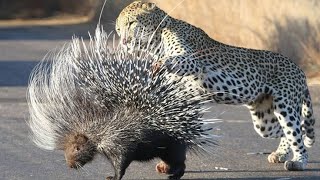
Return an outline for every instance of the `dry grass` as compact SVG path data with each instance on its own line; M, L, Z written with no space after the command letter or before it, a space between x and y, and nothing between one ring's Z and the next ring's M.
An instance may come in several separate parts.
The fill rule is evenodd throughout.
M300 44L302 48L303 53L301 58L302 60L301 64L303 68L308 70L308 75L311 77L320 77L320 32L318 29L317 34L315 37L309 37L309 38L306 42L302 41L300 41Z
M76 16L68 15L65 15L61 16L56 16L48 18L34 19L16 19L4 20L0 20L0 28L3 27L12 27L31 26L44 26L67 25L76 24L85 23L91 20L92 19L88 16Z

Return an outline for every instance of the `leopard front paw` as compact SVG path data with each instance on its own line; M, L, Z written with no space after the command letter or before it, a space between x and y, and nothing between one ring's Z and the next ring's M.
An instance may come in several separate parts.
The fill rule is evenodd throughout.
M284 163L288 158L288 154L283 154L276 152L272 152L268 157L269 164L270 163Z
M110 176L106 177L106 180L113 180L114 179L113 176Z

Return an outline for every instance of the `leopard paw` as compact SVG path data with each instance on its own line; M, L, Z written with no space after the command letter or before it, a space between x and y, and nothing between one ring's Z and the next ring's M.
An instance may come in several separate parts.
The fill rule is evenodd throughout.
M269 164L270 163L284 163L288 158L288 154L283 154L276 152L272 152L268 157Z
M303 171L305 169L306 163L305 163L298 161L286 161L284 164L284 168L289 171Z

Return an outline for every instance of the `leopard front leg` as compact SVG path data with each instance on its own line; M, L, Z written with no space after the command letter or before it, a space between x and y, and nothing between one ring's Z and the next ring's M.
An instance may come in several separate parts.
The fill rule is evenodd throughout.
M274 113L278 118L279 122L281 125L285 134L287 142L288 142L293 153L293 159L288 161L285 161L284 167L286 170L293 171L297 171L304 170L307 164L308 156L308 155L303 143L302 138L301 122L300 115L301 113L297 112L298 108L292 107L292 105L297 103L293 102L292 102L287 99L285 100L281 97L279 97L275 103L275 107Z
M283 163L288 160L291 151L290 146L290 145L287 140L286 137L282 137L279 145L276 151L271 153L268 157L269 164L270 163Z

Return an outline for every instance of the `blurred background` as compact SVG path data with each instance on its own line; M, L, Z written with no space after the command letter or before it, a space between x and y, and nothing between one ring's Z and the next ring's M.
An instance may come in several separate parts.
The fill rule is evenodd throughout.
M320 77L320 1L316 0L248 0L181 0L177 1L167 0L150 0L174 17L184 20L204 30L213 38L217 40L228 44L245 47L259 49L266 49L279 52L289 57L300 65L305 71L307 75L313 82L316 77ZM3 27L8 26L29 25L64 25L90 23L94 25L96 23L100 13L103 0L9 0L0 0L0 25ZM131 0L108 0L105 8L103 11L102 21L108 31L114 30L114 22L121 9L133 1Z

